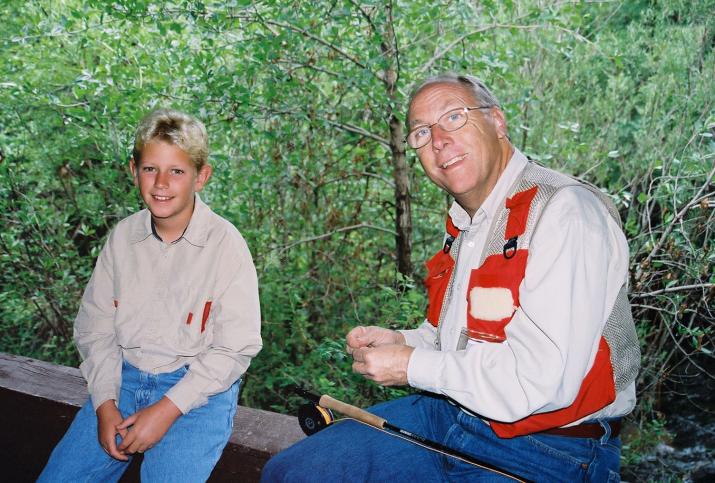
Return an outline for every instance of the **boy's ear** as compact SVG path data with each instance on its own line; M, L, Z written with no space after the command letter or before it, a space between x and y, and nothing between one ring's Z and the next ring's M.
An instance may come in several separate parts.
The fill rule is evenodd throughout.
M132 174L133 181L136 187L137 185L138 187L138 178L137 167L135 162L133 158L130 158L129 163L129 167Z
M198 171L196 180L195 185L195 192L200 192L208 181L212 174L212 167L208 164L204 164Z

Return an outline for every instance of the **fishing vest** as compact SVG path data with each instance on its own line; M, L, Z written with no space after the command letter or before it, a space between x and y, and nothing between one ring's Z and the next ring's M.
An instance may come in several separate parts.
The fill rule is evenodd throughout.
M477 268L471 271L467 293L467 326L463 331L457 349L464 349L469 339L492 343L501 343L507 339L505 330L519 306L519 287L525 275L530 242L542 213L551 198L561 189L568 186L577 186L591 191L606 206L611 217L620 225L620 218L615 207L600 190L559 173L529 162L510 190L504 205L495 217ZM499 437L508 438L534 433L566 425L599 411L613 402L618 392L628 387L636 378L640 363L640 351L624 283L619 292L601 335L598 349L593 365L584 378L574 402L568 407L548 412L535 414L511 423L490 421L491 427ZM461 239L460 233L448 215L444 247L426 263L428 273L425 280L429 301L426 318L436 328L441 324L446 310L445 298L450 300ZM438 331L437 349L442 349Z

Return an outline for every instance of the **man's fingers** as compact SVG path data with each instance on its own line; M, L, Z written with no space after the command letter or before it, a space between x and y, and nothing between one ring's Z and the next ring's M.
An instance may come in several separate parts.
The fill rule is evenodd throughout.
M355 349L363 346L368 344L363 340L367 328L360 326L354 328L347 334L346 339L349 350L351 348Z
M358 349L354 349L352 353L353 360L356 362L360 362L362 363L366 362L366 353L371 349L367 348L360 348Z

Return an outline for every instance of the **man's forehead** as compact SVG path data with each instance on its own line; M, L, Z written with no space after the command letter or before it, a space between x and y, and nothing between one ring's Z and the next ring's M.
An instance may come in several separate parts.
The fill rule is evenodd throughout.
M441 115L445 112L454 108L471 106L474 102L471 92L459 84L451 83L441 83L427 86L419 91L412 100L408 113L409 126L420 124L429 124L435 121L429 119Z

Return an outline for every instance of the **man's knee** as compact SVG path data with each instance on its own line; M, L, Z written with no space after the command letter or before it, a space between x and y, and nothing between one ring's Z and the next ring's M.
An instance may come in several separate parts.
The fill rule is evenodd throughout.
M290 481L287 479L290 469L291 462L285 457L284 453L279 453L270 459L263 468L261 474L261 482L265 483L273 482Z

